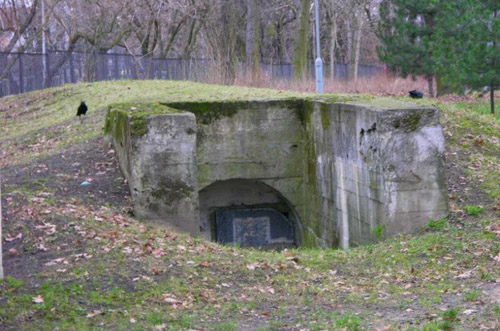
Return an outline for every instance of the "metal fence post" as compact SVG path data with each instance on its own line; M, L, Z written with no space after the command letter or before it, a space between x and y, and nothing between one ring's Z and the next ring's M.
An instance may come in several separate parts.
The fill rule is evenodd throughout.
M50 52L45 53L47 54L41 55L46 57L47 72L46 79L46 86L44 87L51 87L51 80L52 82L51 72L50 67L51 69L50 60Z
M113 58L114 64L115 79L120 79L119 64L118 65L119 59L117 54L115 54Z
M20 53L18 58L19 66L19 93L23 93L24 91L24 77L23 68L24 70L23 61L23 55L24 54Z
M71 83L75 83L74 68L73 56L73 52L70 52L70 75Z

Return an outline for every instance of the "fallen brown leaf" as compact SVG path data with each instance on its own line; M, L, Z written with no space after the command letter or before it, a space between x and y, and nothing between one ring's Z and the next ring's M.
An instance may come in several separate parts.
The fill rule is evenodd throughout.
M35 303L43 303L44 301L43 297L41 295L37 295L39 296L32 298L32 302Z
M95 310L92 312L87 313L86 317L89 318L91 318L98 315L102 314L103 313L99 310Z
M6 242L11 242L17 239L22 239L22 233L20 232L19 234L14 237L6 236L5 239Z
M211 266L211 263L207 261L204 261L200 263L196 266L199 267L204 267L206 268Z

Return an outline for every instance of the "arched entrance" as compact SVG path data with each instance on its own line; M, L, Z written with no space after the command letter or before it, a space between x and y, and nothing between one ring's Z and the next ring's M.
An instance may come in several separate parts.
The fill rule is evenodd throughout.
M210 232L210 240L228 244L237 244L243 247L248 246L266 248L282 248L300 245L300 226L297 216L289 202L277 191L271 187L258 181L241 179L232 179L213 183L199 191L200 221L203 232Z

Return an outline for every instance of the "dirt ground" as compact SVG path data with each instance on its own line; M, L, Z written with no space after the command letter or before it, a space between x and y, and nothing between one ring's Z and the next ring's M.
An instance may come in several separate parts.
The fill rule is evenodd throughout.
M86 207L89 211L96 210L104 206L117 211L129 213L132 211L128 186L117 163L111 144L101 136L96 139L90 140L68 148L56 154L25 164L6 167L2 169L3 215L4 237L13 237L22 231L24 226L30 229L24 233L43 233L44 229L37 229L36 226L43 226L40 220L43 216L44 222L54 225L58 228L64 228L67 224L67 219L60 216L49 217L32 213L24 207L24 195L15 193L21 189L27 192L39 192L32 199L42 199L50 193L50 197L58 207L64 207L70 204ZM14 277L24 278L28 275L37 275L44 267L44 263L54 257L54 253L35 250L31 246L34 240L15 240L3 243L5 273ZM65 251L70 255L73 250L83 251L83 247L79 247L78 243L72 242L75 236L67 236ZM18 254L8 254L11 249L17 250ZM85 181L89 182L88 187L80 184Z

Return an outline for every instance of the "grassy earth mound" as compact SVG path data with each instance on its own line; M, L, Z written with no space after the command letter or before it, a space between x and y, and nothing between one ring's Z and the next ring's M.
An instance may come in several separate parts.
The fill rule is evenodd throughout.
M417 102L441 108L446 140L451 214L447 219L433 220L417 234L399 236L376 244L347 250L287 250L280 252L227 247L171 232L166 228L148 226L131 217L128 188L120 172L111 147L103 138L105 109L109 104L120 103L208 100L233 100L302 97L298 92L225 87L184 82L152 81L121 81L70 85L0 99L0 162L2 182L4 281L0 283L0 329L13 330L296 330L383 330L500 329L500 120L481 114L482 102L423 100ZM83 98L90 107L82 123L75 117L77 106ZM325 96L329 98L371 98L354 96ZM86 180L89 186L79 185Z

